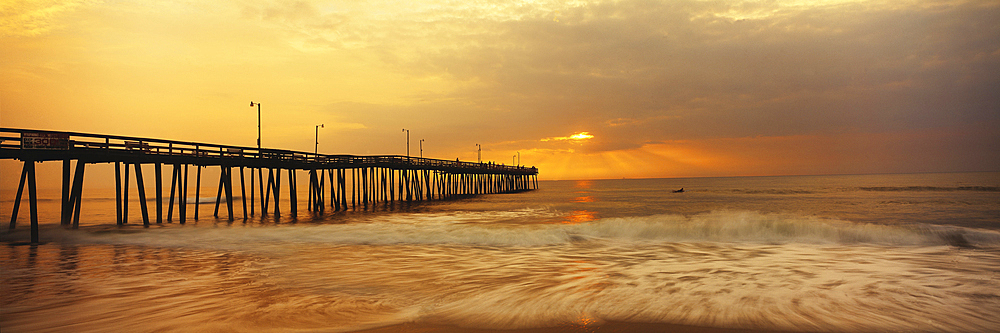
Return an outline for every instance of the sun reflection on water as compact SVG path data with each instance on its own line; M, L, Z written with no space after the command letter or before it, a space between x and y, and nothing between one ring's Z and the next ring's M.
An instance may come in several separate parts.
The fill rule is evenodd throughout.
M597 215L597 212L585 210L577 210L572 212L566 216L565 224L575 224L587 222L595 220Z

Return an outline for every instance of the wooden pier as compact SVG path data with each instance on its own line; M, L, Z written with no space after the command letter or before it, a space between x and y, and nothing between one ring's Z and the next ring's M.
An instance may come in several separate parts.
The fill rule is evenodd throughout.
M233 173L238 172L240 197L242 201L242 220L255 216L258 207L260 214L272 214L276 217L281 215L282 176L285 172L290 213L295 217L298 209L297 170L308 171L308 210L322 213L328 208L336 211L366 209L378 204L449 199L469 195L518 192L537 188L537 168L390 155L381 156L329 155L286 150L244 147L132 137L7 128L0 128L0 159L15 159L24 161L9 227L15 229L22 195L27 184L31 226L31 243L38 243L38 231L35 162L62 161L61 225L74 228L79 227L84 175L87 164L115 163L117 224L127 224L129 211L129 181L135 179L143 224L160 223L173 221L176 201L178 222L184 224L188 217L189 166L195 166L195 199L200 197L202 167L219 167L221 172L216 195L214 216L218 218L220 207L224 201L229 221L235 220ZM149 215L142 166L152 164L155 177L155 222ZM165 166L170 168L169 195L164 199L163 170ZM193 218L197 221L199 204L195 203ZM250 176L248 204L246 177L248 171Z

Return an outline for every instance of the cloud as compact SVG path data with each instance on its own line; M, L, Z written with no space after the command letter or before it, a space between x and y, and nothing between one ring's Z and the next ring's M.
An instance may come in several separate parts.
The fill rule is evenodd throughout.
M563 5L556 3L504 5L487 2L470 5L413 6L394 15L363 13L340 27L359 39L360 51L374 52L388 69L415 78L440 78L454 84L448 89L427 94L416 104L383 106L384 110L368 116L372 119L419 121L421 115L441 122L426 126L473 140L531 142L531 138L554 138L585 130L597 136L576 151L587 153L626 151L673 140L891 133L985 122L1000 125L1000 99L994 92L1000 89L1000 30L992 20L1000 14L999 5L986 1L835 1L813 2L598 1ZM375 22L384 27L364 34ZM535 143L537 149L562 149ZM474 128L475 136L461 134ZM551 19L558 10L558 22Z
M24 37L37 36L62 27L58 22L61 17L76 10L81 7L97 3L101 1L91 0L65 1L45 0L14 0L0 3L0 37Z
M147 133L183 140L255 142L257 125L245 104L250 100L264 102L265 143L291 149L312 149L311 127L326 122L324 148L341 153L405 153L398 129L410 129L432 156L473 160L475 144L482 144L484 154L505 162L513 151L536 154L572 172L574 163L597 160L582 178L602 174L601 168L619 169L629 164L674 170L708 167L697 161L755 161L740 153L757 143L794 151L832 142L818 137L858 138L930 142L905 133L949 132L946 142L954 150L994 143L986 131L956 131L977 126L1000 128L1000 56L1000 4L990 0L838 1L647 1L295 1L248 0L235 2L168 1L119 3L22 1L0 4L3 52L0 61L5 125L136 135ZM583 131L594 136L586 140L558 140ZM130 119L129 126L91 119ZM845 161L865 162L847 153ZM726 152L724 142L739 148Z
M568 136L543 138L543 139L539 140L543 142L552 141L582 141L591 139L595 137L587 132L580 132Z
M470 83L447 97L516 113L530 114L537 122L547 124L546 133L527 134L544 137L584 126L608 142L607 149L631 148L651 140L829 133L847 131L880 132L986 120L996 122L997 97L987 91L998 84L996 51L1000 33L992 22L999 10L988 2L940 2L929 10L926 2L902 3L833 2L819 6L806 5L763 7L740 2L669 2L621 1L560 9L560 22L553 22L550 15L527 16L517 20L492 21L473 25L468 19L436 23L423 40L449 42L399 52L400 66L417 75L449 74L450 78ZM449 27L468 32L459 38Z

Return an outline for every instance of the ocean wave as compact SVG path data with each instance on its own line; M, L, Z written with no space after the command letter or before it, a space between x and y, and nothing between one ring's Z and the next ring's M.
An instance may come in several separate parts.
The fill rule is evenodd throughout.
M861 224L835 219L789 214L749 212L745 211L718 211L694 216L664 215L605 219L594 223L580 225L570 229L571 233L593 237L611 239L647 240L678 242L702 242L810 243L847 244L862 243L888 245L950 245L967 247L1000 245L1000 233L990 231L956 227L916 225L893 225Z
M738 188L732 189L718 190L716 191L729 193L757 195L761 194L770 195L790 195L817 194L835 192L941 192L1000 192L1000 186L956 186L952 187L932 186L864 186L860 187L826 188L804 189L759 188L752 189Z
M786 195L812 194L819 193L815 190L793 189L734 189L730 192L741 194L763 194Z
M861 191L882 192L954 192L959 191L982 192L1000 192L1000 187L996 186L969 186L947 187L925 186L889 186L885 187L858 187L854 189Z
M591 241L636 243L661 242L786 244L791 243L816 244L866 244L900 246L926 246L949 245L963 247L1000 247L1000 232L949 226L860 224L842 220L792 214L764 213L749 211L718 211L696 215L659 215L602 219L582 224L537 224L483 223L475 221L473 213L403 218L392 216L376 218L364 223L291 225L244 227L163 227L151 229L95 229L88 232L61 232L55 229L42 234L73 241L105 243L121 243L152 246L205 247L235 249L252 249L301 243L309 244L386 245L408 244L506 247L511 246L525 247L548 246ZM513 212L520 216L527 212Z

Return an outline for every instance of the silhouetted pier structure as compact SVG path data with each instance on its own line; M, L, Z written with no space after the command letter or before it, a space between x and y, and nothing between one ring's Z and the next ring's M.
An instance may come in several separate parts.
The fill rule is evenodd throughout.
M214 214L216 218L224 196L229 220L234 221L233 173L238 170L244 220L255 215L258 204L261 214L280 215L279 199L282 193L282 171L286 172L291 215L296 215L299 201L297 197L297 170L308 171L309 196L307 210L323 213L327 206L336 211L363 209L380 204L432 200L443 200L465 195L519 192L537 188L537 168L390 155L380 156L329 155L278 149L269 149L108 135L6 128L0 128L0 159L15 159L24 161L9 227L15 229L22 194L27 183L31 225L31 242L38 243L35 162L62 161L61 225L79 227L84 175L87 164L115 163L117 224L128 223L130 167L134 172L143 222L147 227L151 222L147 201L142 166L152 164L154 168L155 223L164 223L163 200L167 198L166 221L172 222L176 198L179 223L185 223L188 217L189 166L196 166L195 199L200 197L202 167L217 166L221 169ZM163 166L171 166L169 196L163 198ZM246 169L250 174L250 201L248 206L245 176ZM198 203L195 202L194 220L198 218Z

